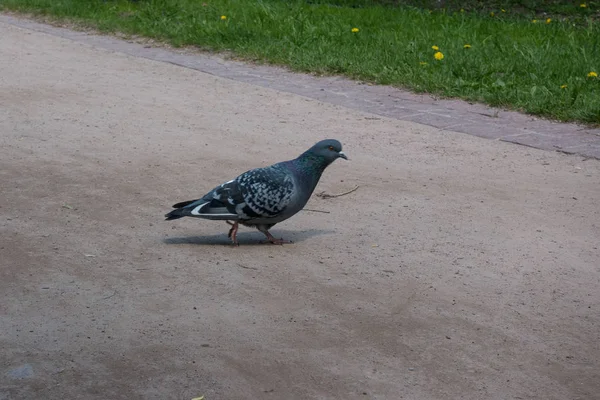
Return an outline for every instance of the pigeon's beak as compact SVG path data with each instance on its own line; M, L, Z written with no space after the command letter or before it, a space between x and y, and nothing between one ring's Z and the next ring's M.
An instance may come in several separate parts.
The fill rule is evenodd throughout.
M344 160L348 160L348 158L344 152L343 151L339 151L341 152L338 152L338 156L341 158L346 159Z

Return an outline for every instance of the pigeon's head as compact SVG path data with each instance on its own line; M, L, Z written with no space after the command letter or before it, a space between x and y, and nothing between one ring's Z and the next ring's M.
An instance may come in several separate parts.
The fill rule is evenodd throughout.
M339 158L348 159L346 155L342 150L342 146L340 142L334 139L328 139L319 142L314 145L309 151L313 155L323 159L329 164Z

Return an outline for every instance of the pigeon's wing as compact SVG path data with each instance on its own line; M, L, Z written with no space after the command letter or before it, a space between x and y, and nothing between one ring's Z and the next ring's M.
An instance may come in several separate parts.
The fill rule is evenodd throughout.
M269 167L256 169L247 172L241 175L235 180L240 191L240 197L236 199L235 209L241 219L248 219L271 218L275 217L282 213L291 202L294 191L294 183L290 172L278 164Z
M278 165L247 171L235 179L218 186L201 198L197 200L179 203L173 206L177 209L166 215L167 219L174 219L184 216L198 217L216 220L249 220L275 217L285 210L292 198L294 191L293 179L285 169Z

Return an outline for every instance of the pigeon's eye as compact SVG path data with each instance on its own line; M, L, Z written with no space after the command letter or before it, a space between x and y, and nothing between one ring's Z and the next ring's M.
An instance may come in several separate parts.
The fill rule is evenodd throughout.
M330 151L334 151L334 147L333 146L329 146L328 148Z

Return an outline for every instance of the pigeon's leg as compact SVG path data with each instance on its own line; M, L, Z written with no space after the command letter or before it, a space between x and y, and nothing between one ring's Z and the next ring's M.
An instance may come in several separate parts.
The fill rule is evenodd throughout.
M257 229L264 234L271 243L281 245L285 243L291 243L293 242L289 241L282 239L278 239L272 236L268 230L269 226L257 225Z
M292 243L289 241L287 241L281 238L278 238L280 239L274 237L267 231L268 232L264 232L268 240L272 243L281 245L285 243Z
M239 243L237 241L237 232L239 227L239 223L237 222L233 223L229 221L226 221L226 223L232 226L228 233L228 237L231 238L232 241L234 245L239 245Z

